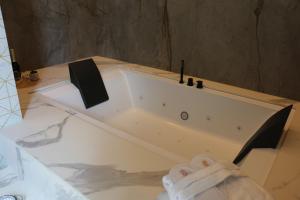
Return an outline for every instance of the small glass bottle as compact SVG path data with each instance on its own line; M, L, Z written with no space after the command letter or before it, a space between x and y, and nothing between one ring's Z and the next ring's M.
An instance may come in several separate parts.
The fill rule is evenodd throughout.
M17 81L21 79L21 73L20 66L17 61L16 58L16 57L14 49L10 49L11 56L12 62L13 71L16 82Z

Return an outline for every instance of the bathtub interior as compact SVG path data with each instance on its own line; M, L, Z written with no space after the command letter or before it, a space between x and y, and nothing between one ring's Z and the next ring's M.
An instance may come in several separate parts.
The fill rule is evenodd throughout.
M68 82L47 89L41 90L41 94L62 104L72 108L82 113L132 135L147 142L171 152L189 159L200 153L207 153L212 155L219 159L233 160L244 144L269 117L282 107L254 100L209 89L208 88L200 89L179 84L175 81L130 70L116 69L101 71L110 100L89 109L85 109L78 90L75 86ZM188 120L183 120L181 116L182 112L188 113Z

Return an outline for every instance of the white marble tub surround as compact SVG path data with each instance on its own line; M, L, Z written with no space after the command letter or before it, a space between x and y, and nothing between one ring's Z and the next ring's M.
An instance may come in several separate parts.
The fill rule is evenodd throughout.
M283 106L286 106L293 103L296 111L288 133L279 152L268 178L264 186L271 192L275 199L284 200L297 200L300 196L300 179L299 175L300 169L300 162L299 158L300 150L300 113L299 115L300 105L298 102L282 98L264 94L219 83L213 82L208 80L204 80L204 84L206 87L254 99ZM23 113L25 114L23 125L15 128L13 132L6 132L6 135L16 140L40 131L46 129L47 127L61 122L49 118L49 122L48 125L40 125L35 120L41 120L40 117L43 116L43 120L48 120L48 115L34 116L29 109L34 109L39 106L34 105L35 100L32 96L32 91L39 88L70 79L69 78L67 64L63 64L48 68L40 69L39 71L41 79L40 81L34 83L24 81L18 85ZM101 67L101 69L109 69L119 67L163 77L174 80L179 80L179 75L174 73L120 61L102 57L93 57L97 65ZM120 194L138 194L130 191L128 191L126 186L125 188L115 188L113 193L109 191L101 191L102 195L106 195L114 197ZM44 158L51 157L54 161L56 156L60 157L60 153L58 148L51 148L51 151L44 150L37 154ZM45 147L40 147L38 148L26 148L27 151L34 155L34 152L37 152ZM72 153L67 148L63 148L63 152L64 156L67 152ZM56 170L60 171L64 171L64 167L55 167ZM145 190L141 190L139 194L144 198ZM66 169L64 174L68 174L73 175ZM28 130L25 135L22 130ZM150 187L147 187L147 191L149 191ZM96 198L98 194L94 193ZM45 107L50 105L44 104ZM261 159L265 159L263 155ZM70 121L67 122L67 126L70 122ZM91 193L89 196L93 196ZM152 192L156 193L157 191Z
M25 200L34 200L38 199L49 200L86 200L86 198L68 184L66 184L63 180L52 173L44 166L35 159L30 155L18 147L11 141L4 137L0 135L0 157L4 158L0 162L1 167L0 170L0 196L5 195L16 195L21 197Z
M43 90L39 90L39 93L60 103L73 108L79 112L98 120L110 126L118 129L142 140L188 159L190 159L198 154L205 152L211 154L218 159L229 160L233 160L243 146L248 140L271 115L283 107L206 88L200 90L194 87L189 87L185 85L181 85L176 81L131 70L123 69L122 66L115 66L109 69L101 69L102 76L110 99L106 102L88 109L85 108L78 90L75 86L68 82L58 84ZM244 173L252 178L258 183L263 185L271 168L276 155L276 150L266 150L256 150L249 154L249 155L241 166ZM183 121L180 117L182 112L188 113L188 119ZM289 123L287 123L286 130L288 129Z
M172 166L177 162L150 150L143 146L110 133L96 125L93 121L69 110L65 110L43 101L43 98L35 98L32 104L28 108L24 120L20 123L12 127L7 127L0 132L13 140L21 147L41 162L49 169L77 189L89 199L155 199L158 194L162 191L161 182L161 178L167 171Z

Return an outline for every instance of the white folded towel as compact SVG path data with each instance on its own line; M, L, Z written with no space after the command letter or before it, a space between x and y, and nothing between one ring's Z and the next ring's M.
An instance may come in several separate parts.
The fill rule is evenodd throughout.
M256 200L271 200L272 198L261 188L249 179L245 177L240 176L238 168L231 164L222 164L217 162L208 156L204 155L201 155L194 158L190 163L177 165L170 170L169 174L163 177L163 185L167 192L168 200L239 200L243 199ZM166 199L166 195L161 195L160 199ZM250 189L251 187L251 194L248 194Z

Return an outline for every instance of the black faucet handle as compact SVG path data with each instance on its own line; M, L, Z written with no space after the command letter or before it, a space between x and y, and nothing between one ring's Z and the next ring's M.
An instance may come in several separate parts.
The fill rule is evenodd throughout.
M202 80L198 80L197 83L197 88L202 89L203 87L203 81Z
M193 78L188 78L188 82L187 85L189 86L193 86L194 85Z

